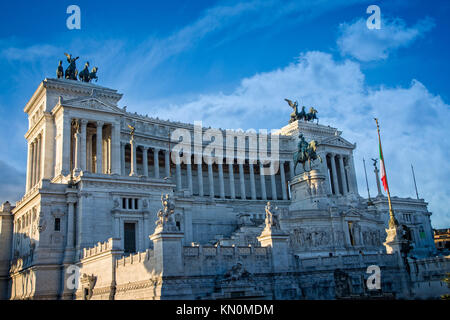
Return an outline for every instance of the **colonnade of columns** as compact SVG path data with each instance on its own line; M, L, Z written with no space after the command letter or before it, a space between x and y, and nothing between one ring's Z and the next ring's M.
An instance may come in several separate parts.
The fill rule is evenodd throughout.
M40 132L28 145L27 173L26 190L28 190L38 183L41 177L42 159L43 158L42 153L42 135Z
M178 164L171 164L174 171L177 190L188 189L193 195L207 196L214 198L249 199L258 200L289 199L287 181L294 176L294 161L281 161L277 172L262 176L263 167L260 162L245 162L217 164L200 162L196 161L194 165L192 159L188 163ZM332 153L325 153L321 171L326 172L327 183L326 194L343 195L356 191L356 178L354 174L354 166L351 156ZM137 154L137 148L142 152L140 173L145 176L160 178L160 164L162 160L159 156L162 151L164 155L165 177L169 177L171 173L171 167L170 152L159 148L143 146L134 146L130 151L131 155ZM136 156L131 156L130 171L126 172L125 147L131 144L121 143L121 151L122 175L129 175L137 174L137 167ZM153 170L149 170L148 151L153 153ZM194 172L197 176L194 184ZM285 175L287 168L289 176ZM207 175L206 180L203 175Z
M330 193L336 195L346 195L351 192L356 192L356 179L354 175L354 170L352 158L351 156L333 153L326 153L326 159L327 171L328 173L327 178L329 185L328 185Z
M191 194L202 196L206 195L212 198L251 199L255 200L259 199L266 200L280 199L288 200L287 182L293 174L293 161L280 161L279 169L265 176L262 163L258 162L252 163L248 162L230 163L223 162L218 164L206 161L192 161L199 159L196 155L186 158L188 163L172 163L171 154L167 149L138 145L132 140L130 143L122 142L120 147L121 159L121 174L130 176L141 175L153 178L160 178L163 171L166 178L173 175L177 190L189 190ZM286 177L285 162L289 162L290 177ZM270 195L267 191L268 185L270 186ZM159 169L163 163L164 170ZM258 179L260 185L257 189Z
M120 128L118 124L114 123L106 123L102 121L92 121L84 119L76 119L77 124L72 127L73 133L70 141L63 141L71 145L71 168L76 176L81 171L86 171L96 173L112 174L115 173L120 174L119 151Z
M170 151L161 148L142 145L137 145L134 139L129 142L120 142L120 124L82 119L76 119L76 125L72 128L69 142L71 158L71 169L76 175L81 171L109 174L114 173L133 176L140 175L155 178L170 177L173 168L177 190L189 190L191 194L202 196L207 195L212 198L221 198L262 200L289 199L287 183L290 178L294 176L294 164L292 160L281 161L277 171L266 175L262 174L264 167L260 161L238 161L234 163L218 163L193 161L192 157L185 163L180 164L172 163ZM335 195L345 195L352 192L357 192L352 156L332 153L322 154L324 160L321 171L326 172L327 184L327 193ZM30 189L40 178L41 154L41 133L29 144L27 185ZM285 176L287 168L289 177ZM68 135L63 133L65 140ZM148 164L153 164L151 169Z

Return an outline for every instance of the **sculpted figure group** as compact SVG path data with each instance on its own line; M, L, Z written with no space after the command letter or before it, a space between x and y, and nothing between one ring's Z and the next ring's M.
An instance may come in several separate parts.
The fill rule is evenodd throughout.
M60 79L78 80L78 79L83 82L90 82L95 79L97 82L98 78L97 75L98 67L94 67L90 72L89 69L89 62L86 62L84 69L79 73L76 67L76 62L80 57L72 57L72 54L64 53L67 59L69 65L65 71L62 65L62 60L60 60L56 72L57 78Z
M310 108L308 113L306 113L305 108L305 106L302 106L302 109L299 113L298 108L298 103L296 100L295 103L288 99L285 99L285 100L293 110L293 111L290 116L290 120L289 123L291 123L298 120L303 120L306 122L315 120L319 121L317 115L318 111L314 108L312 107Z

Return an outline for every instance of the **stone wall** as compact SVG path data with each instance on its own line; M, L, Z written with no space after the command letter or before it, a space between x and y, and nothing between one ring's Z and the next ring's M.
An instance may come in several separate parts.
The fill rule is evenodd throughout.
M408 261L412 285L412 294L415 299L438 299L445 294L450 294L450 290L446 282L441 281L446 277L446 273L450 273L450 256L439 256L415 260L413 259L408 259Z
M116 260L120 258L123 254L120 244L120 239L109 238L105 243L99 243L95 246L91 248L87 248L83 249L81 260L79 264L81 268L78 288L75 294L77 299L107 300L112 298L114 294L116 267Z
M13 231L13 216L11 213L12 206L7 202L6 202L0 206L0 270L0 299L8 299L10 294L9 283L9 269L11 256Z

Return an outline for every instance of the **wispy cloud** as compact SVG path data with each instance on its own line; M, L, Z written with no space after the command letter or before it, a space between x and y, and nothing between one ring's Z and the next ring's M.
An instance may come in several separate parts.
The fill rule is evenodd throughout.
M214 46L221 45L244 34L269 26L273 26L284 19L299 22L315 17L340 7L347 6L357 3L365 2L365 0L352 0L328 2L323 0L307 1L254 0L243 2L233 2L213 7L207 10L196 20L165 38L160 39L154 36L140 43L131 53L120 78L126 80L121 83L124 89L133 86L140 81L157 66L170 58L193 48L201 41L214 34L218 34L223 31L230 31L224 33L222 38L213 43Z
M31 62L39 59L57 56L59 53L58 47L53 45L45 44L37 44L26 47L22 48L18 47L9 47L4 49L0 51L0 56L10 61L14 61Z
M351 56L361 61L370 61L387 59L390 53L402 47L408 46L435 26L434 21L429 18L421 20L411 27L407 27L404 21L398 18L394 19L383 18L382 22L381 29L368 29L366 25L366 20L360 19L351 24L346 23L340 24L340 36L337 41L341 54Z

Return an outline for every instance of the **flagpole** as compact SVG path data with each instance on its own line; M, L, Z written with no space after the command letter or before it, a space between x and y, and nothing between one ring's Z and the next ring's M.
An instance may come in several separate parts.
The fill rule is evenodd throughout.
M392 221L394 225L398 225L398 223L396 219L395 218L392 206L390 194L390 190L389 190L387 174L385 164L385 159L383 155L382 148L379 125L377 118L374 118L375 122L376 122L378 135L379 142L380 154L384 171L387 191L389 208L389 213L390 217L389 226L391 229L391 223Z
M413 177L415 189L417 200L419 200L418 192L416 182L414 170L412 163L411 166Z
M366 183L368 194L368 201L371 202L369 187L368 182L366 168L365 164L365 160L363 157L363 163L365 174Z

